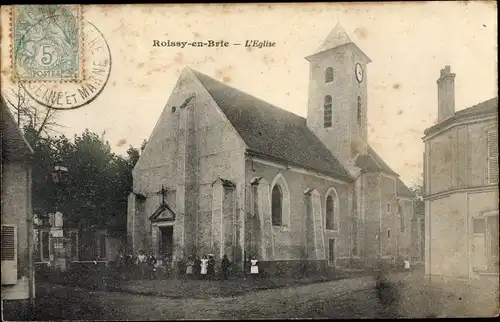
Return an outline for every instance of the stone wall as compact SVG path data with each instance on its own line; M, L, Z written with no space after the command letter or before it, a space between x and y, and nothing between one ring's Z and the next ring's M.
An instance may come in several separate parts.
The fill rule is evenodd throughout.
M335 258L339 260L350 256L351 236L348 223L352 201L348 184L335 181L328 177L308 172L292 167L288 168L278 163L268 162L264 160L260 161L256 158L248 158L246 165L247 190L255 189L259 191L257 200L258 208L257 212L260 224L259 231L262 246L258 253L264 261L287 261L304 259L324 261L328 256L328 239L336 238L336 246ZM273 184L286 185L285 193L289 193L289 197L284 199L290 205L283 205L283 212L290 211L284 215L284 226L271 226L271 191ZM334 188L338 197L338 214L338 229L334 231L325 231L325 212L326 194L330 188ZM247 216L251 216L253 198L249 192L247 203ZM257 188L252 188L251 181L260 178ZM247 226L246 236L251 233ZM247 245L247 249L252 249L251 245Z
M16 226L17 234L17 274L18 280L16 285L2 285L2 300L15 300L28 299L30 296L30 287L32 287L32 294L34 294L34 283L30 283L30 278L32 278L32 273L30 270L30 257L29 238L30 238L32 214L31 201L31 173L30 166L26 163L20 161L14 162L2 163L2 181L1 224L12 224ZM6 272L1 273L6 275Z
M176 216L174 227L174 256L179 259L189 255L199 255L214 253L212 239L213 223L212 219L213 213L213 183L219 178L234 182L234 240L238 246L234 256L238 259L242 257L242 241L241 236L245 193L243 181L244 175L244 156L245 144L217 106L212 98L189 69L185 69L180 77L150 138L133 172L134 180L134 192L145 195L147 200L144 211L136 213L134 239L138 246L141 242L141 232L147 232L143 242L148 246L151 242L150 223L148 219L159 206L161 197L158 193L162 186L171 192L175 191L168 202L174 205Z

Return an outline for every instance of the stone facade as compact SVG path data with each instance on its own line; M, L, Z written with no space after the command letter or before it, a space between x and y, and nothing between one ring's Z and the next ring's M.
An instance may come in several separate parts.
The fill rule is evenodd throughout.
M6 310L24 310L26 303L34 304L35 294L35 289L32 250L32 239L31 170L30 158L34 152L24 138L20 130L17 126L2 98L0 102L1 109L2 149L2 190L1 194L2 230L2 300Z
M496 98L457 112L454 109L453 82L454 76L448 65L441 73L438 83L439 100L438 105L439 123L426 130L424 140L425 145L424 164L425 204L425 273L432 278L448 278L472 281L484 275L495 274L498 283L498 128L498 102Z
M371 266L381 257L393 260L408 253L411 246L410 221L412 217L411 194L398 177L369 146L367 140L367 108L366 65L371 61L348 37L339 25L332 36L342 35L344 43L340 44L327 41L317 53L307 58L311 65L308 116L306 120L225 85L188 68L183 71L133 172L134 181L133 192L129 198L128 223L129 241L134 251L151 249L162 257L164 251L171 252L174 261L182 261L189 255L214 254L218 263L225 253L239 271L254 256L260 261L262 271L271 274L288 274L304 268L311 271L350 266ZM332 95L332 127L324 128L324 95ZM163 197L175 213L161 222L151 217L161 207ZM353 70L359 62L365 69L363 81L357 80ZM333 80L325 84L325 71L328 67L333 69ZM171 251L162 241L172 237ZM168 237L166 227L172 227L172 236ZM398 218L404 218L404 230ZM281 217L275 217L277 206ZM167 193L159 193L163 186ZM403 217L397 209L404 209ZM393 234L387 237L388 228Z
M244 192L244 144L230 124L218 109L210 96L187 68L183 73L133 172L134 180L134 194L129 197L129 227L133 233L132 245L134 250L156 248L156 243L152 243L152 227L147 214L151 215L160 206L161 196L158 192L164 184L168 193L167 202L175 212L175 223L173 227L174 248L173 258L182 258L188 254L206 254L215 252L212 241L212 215L217 213L216 202L212 202L216 197L213 193L217 188L217 179L221 178L236 183L231 192L234 205L231 210L234 214L235 226L243 219ZM193 94L197 95L184 106L183 102ZM239 230L234 236L240 235Z

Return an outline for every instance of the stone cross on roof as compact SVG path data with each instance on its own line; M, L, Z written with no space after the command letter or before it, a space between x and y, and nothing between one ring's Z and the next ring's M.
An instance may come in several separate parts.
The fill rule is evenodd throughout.
M162 184L162 187L160 191L157 192L162 195L162 200L161 204L163 205L166 204L165 198L168 191L167 192L167 188L166 190Z

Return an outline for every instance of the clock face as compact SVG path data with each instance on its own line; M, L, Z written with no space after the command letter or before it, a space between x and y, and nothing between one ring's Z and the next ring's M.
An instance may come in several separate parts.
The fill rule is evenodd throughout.
M363 68L361 64L357 63L355 67L355 71L356 77L358 81L358 82L362 82L363 78Z

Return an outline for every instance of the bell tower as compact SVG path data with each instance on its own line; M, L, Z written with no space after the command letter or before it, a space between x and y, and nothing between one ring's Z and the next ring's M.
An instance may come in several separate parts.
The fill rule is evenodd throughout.
M309 61L310 69L309 76L307 125L323 142L337 158L344 162L350 162L359 153L365 153L367 148L367 66L372 60L353 42L341 26L338 23L315 52L305 59Z

